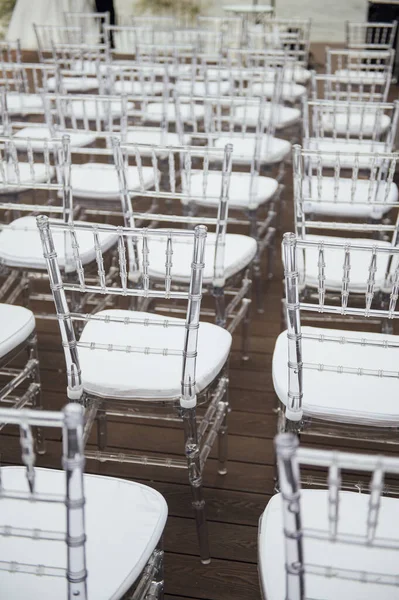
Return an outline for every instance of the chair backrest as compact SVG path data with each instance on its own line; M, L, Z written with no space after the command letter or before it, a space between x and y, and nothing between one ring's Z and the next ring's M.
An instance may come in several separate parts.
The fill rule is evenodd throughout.
M316 359L303 361L302 341L307 339L322 343L327 340L332 343L352 345L355 353L358 346L369 346L385 347L386 342L383 338L367 340L361 334L348 331L348 335L333 329L327 334L321 334L311 328L303 332L301 328L301 313L305 312L314 314L333 315L340 318L350 317L365 318L365 326L369 317L380 319L399 319L397 304L399 293L399 247L392 244L379 243L375 239L365 240L335 238L326 238L314 236L302 239L291 232L283 235L283 260L284 266L288 348L288 401L286 407L286 417L292 421L299 422L303 416L302 400L306 387L305 372L307 369L369 377L389 378L397 375L391 371L374 368L361 368L346 364L342 364L343 360L339 356L340 364L319 364ZM331 294L326 293L326 274L336 264L342 265L341 277L334 284L337 293ZM304 287L308 272L313 273L312 286L315 292L306 299L299 297ZM374 301L383 290L386 297L386 308L376 307ZM352 264L363 265L354 272L350 272ZM399 344L391 340L388 345L397 348ZM355 278L355 283L351 282L351 277Z
M169 76L168 65L121 64L109 62L105 70L101 69L98 76L101 82L100 89L100 93L117 94L126 94L132 96L142 96L155 97L160 94L164 97L169 97L172 89Z
M84 468L85 463L83 442L84 410L78 403L70 403L61 412L5 408L0 408L0 423L17 425L20 432L21 455L23 467L0 467L1 481L0 506L3 507L0 534L4 539L3 544L10 538L14 538L13 544L7 545L10 553L1 562L1 570L9 571L15 577L28 574L43 577L58 577L65 578L68 598L78 597L83 600L87 600L87 585L85 519ZM37 427L59 428L62 432L62 457L60 468L64 470L64 482L59 489L47 489L42 482L43 475L37 473L35 465L36 459L33 430ZM65 521L60 523L62 530L56 530L50 525L46 528L46 522L41 518L26 525L21 523L21 517L24 513L24 506L41 508L47 503L65 505ZM55 548L58 544L67 545L66 560L58 563L56 557L52 564L35 564L36 552L40 555L40 545L45 545ZM34 540L35 549L30 556L29 563L26 563L26 545L32 543L28 540ZM31 510L33 516L36 509Z
M153 16L146 15L140 16L135 15L131 17L132 25L136 27L140 27L152 29L157 31L161 31L167 29L174 29L176 25L176 21L174 17L162 16L159 15Z
M308 100L304 98L303 103L303 132L304 144L312 149L321 148L320 144L328 140L336 144L337 150L340 148L345 151L350 151L350 146L355 144L359 152L359 142L368 141L369 148L365 151L391 152L394 146L398 126L399 110L399 100L392 103L373 102L326 100ZM341 146L345 142L345 149ZM388 116L388 125L386 121Z
M325 579L328 590L332 580L336 580L337 589L344 589L338 585L345 580L348 585L363 582L363 588L377 583L379 590L386 589L389 596L397 585L394 566L399 548L396 529L387 518L397 506L392 507L383 515L386 504L396 503L397 499L382 497L385 478L399 475L399 459L395 457L300 447L298 437L291 433L280 433L275 439L281 503L284 541L285 584L284 597L291 600L303 600L309 596L307 575ZM320 505L320 514L310 514L305 491L301 486L302 467L319 469L325 490L325 503ZM355 478L360 473L369 480L368 493L363 494L344 492L342 472L349 472ZM375 565L376 552L381 552L388 562L380 561L378 572L359 570L359 564L352 564L350 558L352 552L356 553L361 548L362 564ZM337 556L345 554L350 560L345 564ZM317 553L309 547L317 543ZM354 510L359 510L360 514L353 515ZM320 590L323 585L319 578Z
M194 231L117 227L77 222L63 227L40 215L37 219L61 332L67 369L69 399L81 399L83 391L79 355L79 348L121 353L155 354L166 357L170 354L182 356L182 368L180 402L183 408L192 408L196 403L196 361L198 329L202 289L202 279L206 234L206 226L197 226ZM70 308L68 292L85 295L89 290L91 295L136 298L159 298L172 301L178 299L187 303L186 319L177 321L173 319L140 317L140 313L132 312L132 317L112 315L79 313ZM77 340L72 324L95 321L118 326L140 325L144 327L180 327L184 330L181 346L177 348L141 347L139 340L136 345L133 337L131 345L113 345ZM192 258L188 289L173 290L173 247L180 243L186 244L188 258ZM105 234L114 236L117 249L116 257L119 280L110 282L106 280L100 237ZM54 238L60 232L70 237L71 256L68 271L76 273L77 283L62 277L55 248ZM98 279L93 283L92 273L85 272L79 250L79 235L92 236L98 273ZM164 257L165 272L157 279L157 286L152 286L151 268L152 248L155 243L160 243Z
M338 74L317 74L312 71L311 78L311 98L315 100L320 99L335 101L346 101L350 102L354 101L367 102L386 102L388 96L391 80L390 74L385 74L371 73L363 79L359 72L349 72L344 77Z
M110 25L110 12L64 12L65 25L68 27L81 27L83 30L85 42L91 45L97 44L103 40L102 35L104 25Z
M293 151L294 202L295 212L295 225L297 235L303 239L312 231L328 230L330 235L342 235L353 231L375 233L380 232L382 227L386 227L385 232L387 236L391 235L392 241L396 243L396 225L383 225L379 222L384 214L388 213L393 208L398 209L396 189L394 179L399 153L376 154L370 153L346 153L306 149L294 144ZM332 215L336 218L332 221L327 218ZM368 222L370 218L375 219L376 223Z
M37 42L39 58L40 62L48 62L52 60L54 44L84 44L84 33L82 27L74 27L47 25L42 25L34 23L33 25Z
M287 19L279 18L263 19L260 29L251 30L249 38L249 44L251 48L258 49L268 49L281 50L305 66L307 66L308 62L310 45L311 20L294 18Z
M397 20L391 23L381 22L352 22L346 21L346 44L348 48L355 49L383 50L388 49L392 49L394 45L397 28Z
M5 88L6 92L17 92L20 94L39 94L49 92L49 80L59 82L59 75L57 66L43 63L6 63L0 63L0 86ZM23 98L20 98L21 109L23 105ZM18 96L14 94L15 99L18 100Z
M14 41L0 41L0 58L1 62L5 62L10 63L10 62L21 63L22 61L21 47L20 40Z
M375 50L335 49L326 47L326 74L332 74L340 75L343 79L348 76L353 72L360 75L365 75L369 77L374 77L378 75L384 75L391 74L395 56L395 52L391 49L383 50L379 51Z
M223 48L224 52L228 48L239 48L241 44L242 34L242 20L240 17L214 16L209 16L199 15L197 18L197 27L211 31L221 33L223 37Z
M190 226L204 224L213 229L216 233L213 269L213 282L215 286L222 286L226 280L224 262L225 241L228 219L229 189L233 158L233 146L228 143L224 149L194 146L168 146L136 144L120 144L119 139L113 138L115 164L117 169L125 227L135 227L135 219L154 222L169 223L179 222ZM205 199L214 199L217 212L215 217L206 217L180 216L168 214L161 207L155 215L153 211L145 213L135 211L132 200L137 197L146 198L160 202L179 200L183 206L199 203ZM133 163L137 171L135 184L129 176L129 165ZM151 164L148 168L144 166L146 162Z
M0 193L5 194L21 193L31 191L35 192L30 196L30 201L25 203L20 198L19 202L11 202L7 196L3 196L0 205L0 210L7 211L12 210L29 213L50 213L58 216L66 223L73 219L72 197L70 187L70 174L71 162L69 136L63 136L62 138L42 139L15 137L0 137ZM2 223L1 228L8 227Z

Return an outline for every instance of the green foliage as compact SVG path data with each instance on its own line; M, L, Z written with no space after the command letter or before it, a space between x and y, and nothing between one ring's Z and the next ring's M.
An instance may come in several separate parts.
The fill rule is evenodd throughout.
M17 0L0 0L0 20L9 20L12 14L16 1Z
M154 14L170 13L178 17L185 18L191 20L195 19L201 11L201 2L198 0L139 0L136 5L137 9L142 12L150 12Z

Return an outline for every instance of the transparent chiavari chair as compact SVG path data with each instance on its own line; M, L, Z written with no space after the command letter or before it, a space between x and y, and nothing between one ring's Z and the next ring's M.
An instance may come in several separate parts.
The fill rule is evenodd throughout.
M393 150L397 133L399 112L399 102L387 103L374 102L323 100L303 100L303 144L307 149L327 152L358 153L367 155L365 160L369 160L367 156L374 153L388 153ZM346 166L351 166L348 162Z
M392 73L395 53L392 49L380 51L361 50L333 49L326 47L326 73L338 77L343 81L348 81L354 84L363 84L372 83L384 85Z
M178 222L188 226L204 223L214 231L208 233L203 280L207 293L214 298L214 306L204 314L213 318L217 324L228 329L232 334L241 322L244 326L243 353L246 357L248 342L248 318L250 282L245 274L256 255L256 242L246 235L227 233L230 183L232 164L232 145L216 151L208 147L190 146L167 147L126 144L120 145L118 139L114 139L115 162L118 173L122 209L126 226L134 226L136 221L148 221L164 226L168 223ZM190 266L184 246L177 246L174 251L175 276L180 285L187 287L190 281ZM156 283L158 272L162 280L164 255L153 243L153 278ZM139 197L148 199L151 205L146 212L136 211L135 204ZM211 210L211 215L195 217L193 205L206 206ZM166 210L165 205L177 200L183 206L185 215L181 217L181 208ZM150 166L143 166L149 156Z
M273 380L276 393L280 401L279 418L279 431L292 430L304 434L342 438L363 439L373 442L387 441L397 443L398 414L396 400L398 381L396 368L398 343L397 335L373 332L374 325L385 319L392 325L399 314L396 308L398 295L399 265L395 231L392 243L360 238L311 238L301 239L293 234L285 234L283 240L283 255L285 275L286 309L287 330L277 338L273 356ZM301 321L310 314L316 323L323 316L322 326L302 326ZM301 299L303 286L312 279L314 293ZM327 280L331 289L335 290L335 295L327 293ZM336 329L343 321L345 329Z
M59 68L60 84L61 89L66 93L77 93L95 91L102 87L102 80L105 75L109 61L106 45L68 44L58 44L53 44L53 63ZM50 87L50 91L55 91L55 87Z
M22 58L20 40L16 40L14 41L0 41L0 60L3 64L4 62L8 63L13 62L18 63L22 63Z
M1 466L2 542L0 556L0 587L10 600L26 597L36 600L46 597L63 599L79 597L83 600L94 598L101 600L132 598L163 598L163 551L158 547L166 522L168 509L164 498L152 488L131 481L98 475L84 474L85 459L83 438L84 422L84 411L78 403L70 403L61 412L28 410L0 409L0 423L17 426L20 432L21 466ZM61 470L36 467L36 450L32 430L38 428L61 429L63 443L58 445Z
M163 73L161 76L159 64L154 65L154 70L149 66L119 64L109 63L105 74L106 76L101 93L118 94L124 94L136 96L151 96L164 95L169 96L172 85L169 79L167 64L163 68Z
M110 25L110 12L64 12L65 25L68 27L79 27L83 29L84 35L84 42L90 45L104 44L105 42L103 32L104 25Z
M229 48L239 48L242 37L242 19L238 17L216 16L210 16L198 15L197 20L197 27L203 29L213 31L223 36L223 50L225 51Z
M258 555L262 595L269 600L304 600L308 598L376 598L391 600L397 596L397 558L399 547L399 534L395 517L398 507L398 499L384 496L385 481L399 474L399 462L396 456L375 456L368 454L300 447L297 436L288 433L278 435L275 439L280 490L270 501L260 519L258 539ZM363 477L367 482L363 493L346 490L345 479L347 472L354 478ZM319 470L320 489L306 489L306 473L310 468Z
M164 44L167 46L173 45L175 36L174 29L164 28L157 29L150 27L126 25L104 25L104 31L105 41L107 45L107 50L114 62L121 63L126 63L131 67L133 59L135 62L137 51L135 46L146 45L160 45Z
M36 225L35 215L39 213L49 214L53 219L68 223L78 216L78 206L74 210L70 184L71 161L69 139L65 136L61 139L46 139L0 138L0 209L2 214L0 232L0 257L2 282L0 290L0 300L10 302L22 301L25 305L38 308L35 312L38 318L42 316L42 303L49 299L47 291L43 286L47 281L45 274L46 266ZM95 247L91 245L91 237L87 235L77 242L81 245L82 259L88 267L95 258ZM58 235L56 241L59 259L68 271L67 260L69 250L62 235ZM100 236L99 244L104 252L112 247L116 242L116 237Z
M399 153L375 154L369 155L333 153L306 149L294 144L293 153L294 196L296 231L304 239L312 229L330 229L335 231L340 228L349 232L355 225L353 219L359 219L364 225L364 231L371 228L376 235L379 228L372 225L387 218L392 209L398 208L398 189L394 179ZM329 217L336 219L331 224L322 222ZM337 221L343 219L347 221L339 225ZM390 233L381 231L382 236ZM316 222L318 218L322 219L320 223Z
M40 62L53 62L53 48L54 44L84 44L84 33L82 27L72 27L62 26L33 24L38 48L38 53Z
M142 43L136 43L135 50L135 56L137 63L143 66L148 65L154 70L154 65L160 64L158 68L162 74L164 69L164 65L167 65L170 77L176 77L183 72L191 72L192 67L191 62L191 58L196 54L196 43L189 41L185 43L166 43L162 44L156 43L152 44ZM157 75L157 70L155 67L155 72Z
M362 50L388 50L393 48L394 44L397 27L397 20L392 23L370 22L352 22L346 21L346 44L348 48Z
M107 287L103 277L102 253L97 251L98 279L95 284L86 284L86 274L80 265L80 248L74 243L74 264L79 276L79 283L71 286L62 279L52 238L58 229L44 217L37 218L59 318L67 369L69 398L85 403L87 407L86 442L94 419L98 416L99 451L86 446L86 457L90 459L182 468L187 468L192 491L202 563L209 564L210 556L202 486L202 471L214 441L219 438L219 474L226 474L227 442L227 376L223 373L231 346L231 334L224 329L209 323L199 322L206 233L206 227L198 226L193 230L159 230L80 224L78 228L83 229L95 238L103 231L119 236L117 256L120 278L116 285ZM165 419L183 424L185 435L184 449L186 458L165 458L156 449L158 454L120 453L111 446L107 451L106 412L126 418ZM109 293L121 302L121 309L100 311L90 316L69 310L67 291L82 293L89 291L101 297ZM124 300L148 299L185 302L187 307L185 319L123 309ZM174 268L173 252L181 244L185 247L188 258L192 263L189 289L173 290ZM164 288L152 286L152 246L164 240L163 256ZM76 225L60 229L73 237L77 233ZM80 338L75 335L74 323L85 324Z
M44 115L43 101L40 95L48 92L52 89L60 89L60 79L57 67L53 65L41 63L18 63L0 63L0 85L6 92L6 97L7 111L10 116L23 116L36 114L40 115Z

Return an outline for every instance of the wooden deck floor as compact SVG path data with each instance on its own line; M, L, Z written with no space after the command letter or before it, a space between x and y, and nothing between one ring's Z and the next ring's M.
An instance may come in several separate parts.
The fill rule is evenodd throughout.
M260 600L257 567L257 532L258 520L273 490L274 460L272 440L276 430L275 401L271 373L271 361L275 338L280 331L282 276L279 250L281 234L276 241L277 253L275 276L265 294L265 313L257 314L254 310L251 326L251 359L245 363L241 361L239 349L240 339L235 338L231 361L230 399L232 410L229 421L229 462L227 476L218 475L214 451L206 465L204 477L212 557L210 566L202 566L199 560L194 520L191 509L191 500L186 471L113 463L102 464L88 461L86 472L124 477L145 483L160 491L166 498L169 508L169 516L164 539L166 553L165 566L166 600L178 599L229 600ZM56 409L66 404L65 385L65 365L56 323L44 321L38 323L40 359L45 408ZM180 428L125 424L122 420L115 419L109 430L110 444L121 451L125 449L167 451L170 455L183 456L183 434ZM0 439L1 462L13 462L18 454L17 438L3 434ZM293 230L291 170L287 168L285 197L287 209L283 219L282 231ZM49 437L47 444L47 454L39 460L41 465L53 466L59 450L59 439ZM316 59L322 56L318 48Z

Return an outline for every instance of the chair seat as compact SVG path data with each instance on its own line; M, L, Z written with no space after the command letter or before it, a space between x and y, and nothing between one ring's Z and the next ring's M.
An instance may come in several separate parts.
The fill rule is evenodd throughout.
M351 270L350 275L349 290L358 293L365 293L371 256L370 252L352 250L350 258L351 260ZM341 291L342 285L344 254L342 249L338 249L325 248L324 252L326 265L325 270L325 285L327 290L332 291ZM318 247L306 248L306 259L305 284L308 286L318 288ZM365 245L370 246L373 240L364 238L351 239L333 236L315 235L306 235L306 240L321 241L331 241L338 242L343 244L347 241L355 241L357 245ZM384 285L385 275L389 257L387 253L379 256L375 276L375 291L381 290ZM299 251L298 262L298 268L303 277L304 266L303 263L303 253ZM379 240L377 245L389 248L392 245L388 242Z
M249 265L255 256L257 247L254 239L245 235L227 233L225 240L224 270L226 279L227 279L238 273ZM191 272L191 262L192 258L190 241L182 241L174 244L173 259L172 278L174 282L189 283ZM149 275L157 279L164 279L165 275L165 241L160 239L153 239L150 244L149 271ZM208 233L205 248L205 265L203 273L203 280L204 284L208 284L212 283L214 274L214 258L216 237L214 233Z
M395 600L398 595L397 585L387 585L379 584L377 576L370 584L371 574L380 574L391 575L393 580L397 582L397 550L369 547L360 545L312 539L304 536L304 553L306 598L319 598L325 600L336 600L340 597L344 600ZM260 580L264 595L269 600L281 600L286 597L286 581L282 495L277 493L269 502L260 520L258 546ZM365 535L370 496L366 493L339 491L339 530L350 535ZM303 528L329 530L328 514L329 490L310 490L306 489L301 491L300 503ZM380 539L391 540L396 547L399 534L399 529L396 516L399 509L399 499L382 496L376 535ZM330 572L330 576L314 573L315 569L306 570L306 565L324 565ZM344 579L333 573L342 568L348 576ZM352 575L351 570L358 572L357 579ZM360 577L361 572L367 577Z
M20 140L19 138L30 138L30 143L33 149L42 150L46 142L49 147L52 145L49 142L54 136L51 131L47 126L43 125L44 126L32 127L25 127L21 129L13 135L13 139L17 148L23 148L28 147L24 139ZM57 138L61 138L64 135L68 135L70 138L71 147L79 147L91 145L96 141L96 134L83 133L67 130L69 131L58 131L54 134Z
M223 148L229 143L233 144L233 159L235 164L239 163L244 164L251 164L253 160L255 151L255 136L249 136L245 137L237 136L223 136L214 140L214 146L217 148ZM291 151L291 145L289 141L271 136L265 135L262 138L262 146L260 150L260 159L263 164L275 164L284 160Z
M71 183L74 196L87 199L97 198L103 200L120 200L120 191L119 182L115 166L111 164L88 163L77 165L72 165L71 170ZM134 166L130 166L126 168L129 190L139 190L141 186L138 169ZM143 182L146 189L153 187L155 182L154 175L154 170L150 167L142 167L142 172Z
M335 190L337 181L332 177L322 177L320 182L315 176L303 181L303 209L306 214L352 217L380 219L391 209L393 204L398 204L398 189L395 183L388 185L385 181L375 185L369 200L370 181L366 180L356 180L355 192L352 198L352 181L348 178L338 178L337 196ZM384 197L387 191L387 198Z
M253 178L252 191L251 188L251 173L232 172L230 180L229 195L229 209L246 209L250 208L255 209L272 198L278 189L278 182L272 178L261 176L257 176ZM191 195L197 197L194 203L204 206L218 206L220 201L222 175L220 171L209 172L207 176L207 182L206 195L203 195L203 173L200 171L192 171L191 176L191 183L190 187Z
M86 392L105 398L121 398L161 400L179 398L180 388L182 365L182 355L162 353L158 354L96 350L79 347L78 351L82 373L83 387ZM111 344L122 346L135 346L175 350L182 350L184 345L184 327L147 326L110 322L90 321L85 326L79 341L92 343ZM196 392L200 393L213 381L227 360L232 340L231 334L224 329L213 324L200 322L198 334L198 351L196 367ZM149 313L121 310L105 310L97 314L124 318L155 319L163 322L166 318L170 323L177 322L184 323L184 319L179 319Z
M163 93L165 90L165 84L162 82L141 81L119 80L114 83L113 87L113 91L118 94L122 93L136 95L138 96L155 95Z
M365 168L370 168L373 162L379 164L374 159L375 155L381 153L386 153L391 151L391 146L383 142L375 141L369 139L357 140L359 139L327 138L308 138L306 146L308 150L317 150L321 152L342 153L340 157L340 163L341 167L353 168L354 160L353 156L345 156L345 153L355 154L359 152L358 162L359 166ZM328 167L334 167L336 160L332 153L330 162L327 156L323 158L323 166ZM372 156L362 156L362 154L369 154ZM315 163L317 159L315 156Z
M283 100L289 102L294 103L301 99L302 97L306 95L306 87L302 85L292 82L284 82L281 86L281 96ZM276 90L276 86L274 82L262 82L258 83L254 83L251 87L252 93L259 96L260 95L265 97L270 98L274 97Z
M84 485L86 501L85 512L87 541L86 546L86 555L88 575L88 596L100 600L120 600L138 578L161 538L167 517L167 505L162 495L150 487L131 481L103 476L84 474ZM66 532L66 512L64 504L43 502L25 502L2 499L2 522L21 528L34 528L38 530ZM16 573L0 570L0 586L2 596L8 600L19 600L23 598L34 600L50 599L67 600L67 586L65 577L39 576L35 574ZM12 537L3 537L0 552L0 560L29 564L59 567L65 570L67 553L65 542L51 541ZM65 494L65 471L37 468L35 482L37 492L47 494ZM2 467L2 479L7 489L27 491L26 469L22 467Z
M161 122L165 116L168 122L176 122L176 107L174 103L172 104L168 102L166 105L162 102L154 102L147 105L145 113L143 117L145 121L154 122ZM183 121L191 121L192 119L197 120L204 118L205 112L204 107L198 104L188 104L182 103L180 106L180 114ZM164 114L166 107L166 115Z
M0 261L7 266L32 269L46 269L46 264L43 255L43 250L37 226L35 217L28 216L15 219L8 228L0 231ZM83 264L87 264L95 260L96 256L92 232L86 231L81 231L77 230L77 236L80 256ZM65 267L65 252L64 233L56 228L52 233L60 267ZM112 233L108 234L102 233L99 236L102 250L105 251L113 246L117 239L117 235Z
M83 60L79 59L72 62L71 65L71 71L78 71L83 73L87 75L95 75L99 72L102 74L106 74L108 69L107 63L103 62L98 63L96 60Z
M0 303L0 320L1 324L0 337L0 358L2 358L11 352L26 340L35 329L35 318L32 312L24 307Z
M191 81L179 81L175 84L175 88L179 94L186 95L201 96L199 97L210 95L227 95L230 90L230 83L226 81L220 80L221 81L208 81L207 83L200 81L196 81L192 84Z
M349 115L345 112L344 114L338 112L329 114L323 114L321 119L323 128L325 132L330 132L334 131L339 135L344 135L348 132L352 135L372 136L374 133L378 135L385 132L391 125L391 120L389 116L385 114L378 114L371 109L364 113L351 112Z
M370 85L370 84L383 85L386 83L387 75L386 73L379 71L370 71L351 69L339 69L335 71L334 76L338 79L343 82L349 82L353 84L362 84L362 83Z
M271 103L266 103L263 118L263 126L268 126L273 118L273 123L277 129L281 129L298 122L301 117L301 111L296 108L279 105L275 106L273 110ZM254 127L258 126L259 114L259 108L252 106L242 106L235 109L234 122L238 124L245 122L247 126Z
M47 168L43 163L35 163L31 164L19 161L18 166L18 177L13 165L8 162L6 166L7 172L7 183L19 183L22 185L12 186L4 185L2 174L0 172L0 194L4 194L8 193L13 194L27 189L27 185L31 183L33 188L35 183L50 182L56 170L51 166Z
M99 80L95 77L64 76L61 80L61 84L63 91L68 92L77 92L84 91L95 90L99 88ZM52 92L57 90L59 82L55 77L51 77L47 79L47 86L49 91Z
M118 100L103 104L90 99L78 100L74 100L67 104L67 111L68 115L77 119L87 119L95 121L96 119L105 120L110 117L115 118L122 116L122 103ZM127 110L131 110L135 105L131 102L127 102Z
M230 80L231 73L230 69L224 68L213 68L211 67L206 69L206 73L208 81Z
M28 93L11 92L7 92L7 110L10 115L25 114L35 113L39 112L43 113L44 109L43 106L43 102L40 94Z
M333 335L339 337L349 337L374 342L387 341L387 347L325 341L303 338L302 342L303 362L334 367L334 371L319 369L303 369L303 408L304 416L317 417L327 421L374 426L398 427L399 423L399 406L397 400L399 389L399 377L368 376L360 373L350 374L339 372L340 365L357 369L371 369L398 373L399 348L389 347L389 342L398 343L399 337L387 334L338 330L304 326L301 334L313 334L317 336ZM274 351L272 368L274 389L281 402L286 406L288 393L288 364L287 334L285 330L277 339Z

